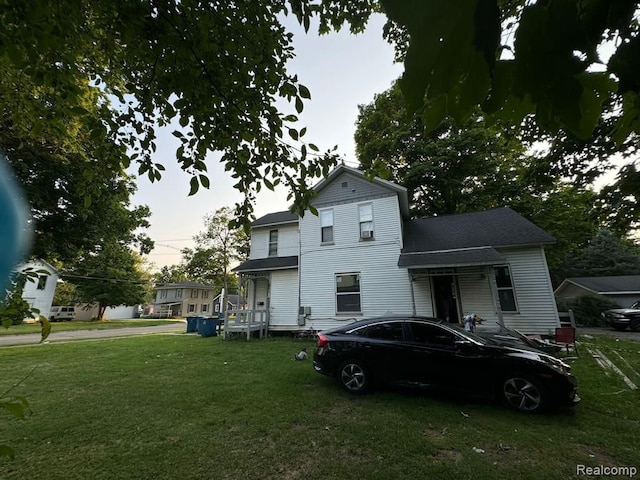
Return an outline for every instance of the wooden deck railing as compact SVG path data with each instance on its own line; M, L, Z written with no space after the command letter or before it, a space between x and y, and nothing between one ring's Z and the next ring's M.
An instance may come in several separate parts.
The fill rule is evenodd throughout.
M227 333L246 333L247 340L250 340L252 332L258 331L260 338L267 335L269 319L267 310L230 310L225 313L223 338L227 338Z

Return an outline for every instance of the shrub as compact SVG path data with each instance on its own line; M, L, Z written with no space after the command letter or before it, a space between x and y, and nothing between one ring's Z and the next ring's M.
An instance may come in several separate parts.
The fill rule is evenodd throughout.
M587 294L571 299L556 299L557 306L559 311L565 311L572 310L577 325L592 327L597 327L606 326L601 316L601 312L611 309L620 307L616 303L600 295Z

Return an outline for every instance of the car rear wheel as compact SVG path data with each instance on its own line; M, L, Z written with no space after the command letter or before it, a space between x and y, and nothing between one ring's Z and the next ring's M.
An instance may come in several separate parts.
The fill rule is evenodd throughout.
M625 331L627 329L627 325L613 325L613 328L618 331Z
M338 372L338 377L341 384L344 389L351 393L358 394L366 392L368 390L370 382L369 374L367 370L361 362L357 360L348 360L341 365Z
M501 391L503 401L510 407L520 411L532 413L542 411L546 406L546 397L544 389L540 382L531 376L522 374L514 374L506 378L503 383Z
M640 318L632 318L630 322L630 327L631 331L636 332L640 331Z

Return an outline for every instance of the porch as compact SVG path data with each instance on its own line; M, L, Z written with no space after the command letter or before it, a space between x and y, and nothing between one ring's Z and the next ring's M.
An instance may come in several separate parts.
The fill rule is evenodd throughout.
M259 332L259 339L267 335L269 323L269 314L268 310L251 310L237 309L235 310L228 310L225 315L224 320L223 338L226 339L229 333L238 333L246 335L246 339L250 340L252 332Z

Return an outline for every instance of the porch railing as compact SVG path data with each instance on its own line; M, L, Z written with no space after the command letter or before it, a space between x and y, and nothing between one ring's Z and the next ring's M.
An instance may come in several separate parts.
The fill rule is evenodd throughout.
M268 310L247 310L239 309L237 310L230 310L226 312L224 319L224 325L223 338L226 338L228 333L246 333L247 340L250 340L252 332L258 331L260 338L267 335L269 319Z

